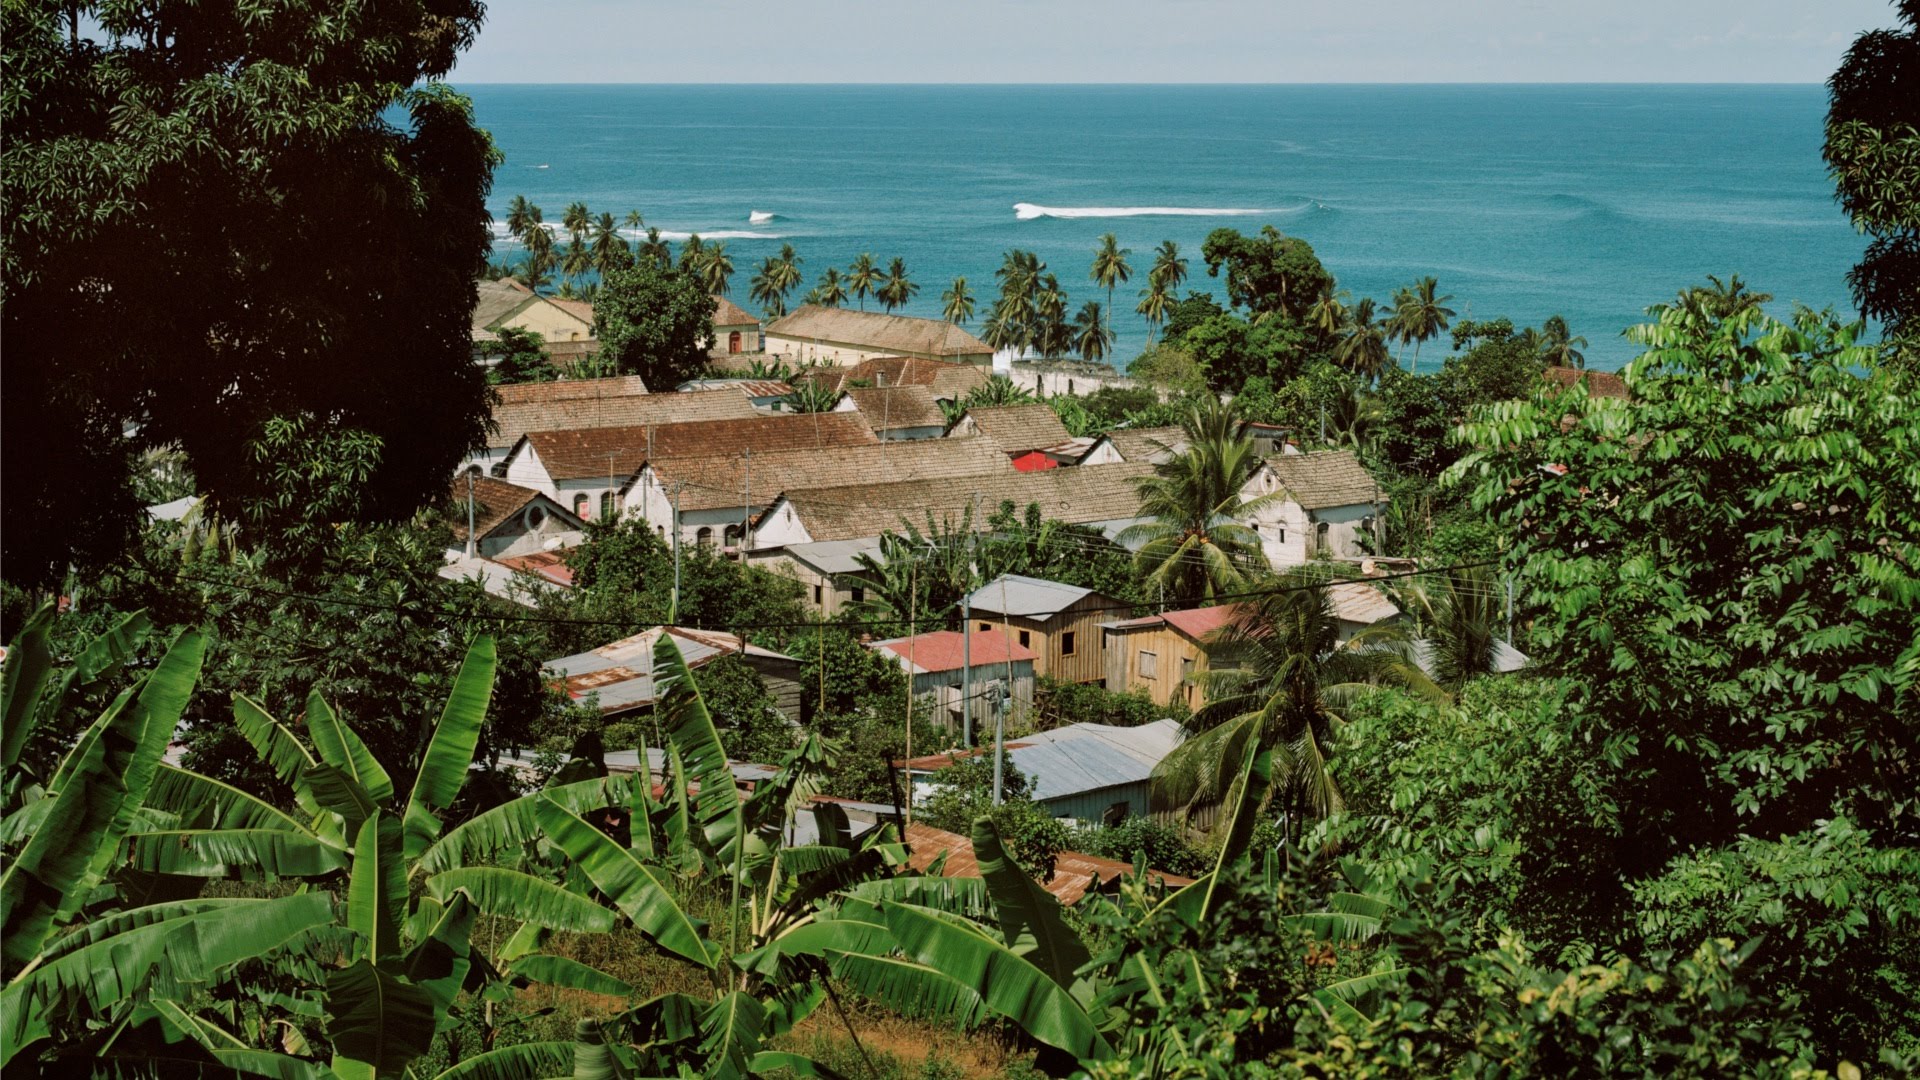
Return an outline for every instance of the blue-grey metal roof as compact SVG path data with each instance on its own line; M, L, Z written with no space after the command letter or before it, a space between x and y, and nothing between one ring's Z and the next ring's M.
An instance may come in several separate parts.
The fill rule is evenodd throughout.
M855 573L862 569L856 557L862 554L871 555L880 566L885 563L878 538L861 538L849 540L820 541L786 546L784 550L791 557L822 573L831 575Z
M975 612L1014 615L1042 620L1050 618L1092 593L1091 589L1014 574L1003 574L975 591L969 600Z
M1007 743L1008 758L1032 781L1031 799L1042 802L1147 780L1156 766L1177 746L1184 734L1179 722L1169 718L1132 728L1089 723L1074 724Z

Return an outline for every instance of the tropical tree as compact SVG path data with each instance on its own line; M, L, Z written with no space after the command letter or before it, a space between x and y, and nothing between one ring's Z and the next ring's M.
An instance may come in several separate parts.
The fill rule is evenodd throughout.
M591 228L593 220L589 209L585 203L577 201L569 204L563 215L562 226L567 232L571 243L578 245L585 239Z
M1090 267L1090 279L1108 291L1106 336L1100 351L1105 354L1105 345L1111 343L1113 337L1110 324L1113 292L1116 286L1130 281L1131 268L1126 259L1132 250L1120 248L1115 234L1109 233L1102 236Z
M636 209L631 209L621 218L621 225L624 230L631 232L637 237L641 235L646 226L641 212Z
M1337 362L1356 374L1377 380L1385 370L1389 357L1386 329L1375 318L1375 302L1370 298L1363 298L1349 312L1342 332L1335 346L1334 357Z
M903 259L897 257L891 260L885 280L879 286L877 292L879 299L889 312L905 305L919 292L919 285L911 280L906 269Z
M839 308L848 297L844 282L837 268L829 267L824 272L816 287L808 293L805 299L808 304L831 308Z
M565 244L565 252L561 266L570 293L573 280L590 272L596 267L593 253L583 237Z
M1413 618L1413 630L1422 645L1422 659L1434 682L1449 693L1457 693L1469 679L1497 671L1497 648L1503 640L1501 586L1489 567L1467 567L1406 579L1401 587L1389 590L1397 606Z
M1076 315L1074 322L1074 348L1084 360L1090 363L1101 363L1107 355L1113 340L1112 332L1104 320L1101 305L1096 301L1088 301Z
M665 268L673 265L673 254L670 244L661 238L660 230L655 227L648 227L646 241L640 245L638 250L640 257L650 261L658 267Z
M631 261L629 242L620 234L620 228L611 213L603 213L595 220L592 244L592 257L594 268L602 280Z
M1906 1L1896 5L1901 27L1868 30L1858 36L1827 83L1830 91L1823 155L1835 185L1836 198L1856 229L1872 238L1847 278L1861 315L1880 321L1889 342L1903 342L1908 364L1914 361L1915 316L1920 314L1920 128L1920 106L1916 106L1910 79L1920 61L1920 7Z
M1565 318L1556 314L1545 321L1542 328L1542 347L1544 359L1552 365L1584 369L1585 357L1582 351L1589 343L1584 337L1572 337Z
M864 302L867 297L873 294L876 288L883 280L874 255L870 253L861 253L849 267L846 277L846 284L849 291L859 302L860 310L864 311Z
M796 413L824 413L833 411L844 395L821 380L807 379L793 383L791 391L776 400L776 408L780 411Z
M797 253L791 244L783 244L775 262L777 272L773 280L779 291L783 311L787 293L798 286L803 279L800 267L804 260Z
M1186 451L1155 465L1153 474L1138 481L1142 516L1153 519L1124 529L1119 539L1130 546L1137 543L1135 562L1149 594L1163 596L1170 603L1211 602L1216 596L1239 589L1265 560L1258 534L1242 521L1284 497L1278 492L1246 497L1246 492L1262 462L1254 443L1244 432L1244 423L1230 405L1208 396L1190 406L1181 423L1189 445Z
M1417 281L1412 287L1397 292L1394 312L1388 329L1404 343L1413 343L1415 348L1412 370L1416 371L1421 344L1447 329L1455 312L1443 305L1453 298L1449 295L1437 295L1437 280L1429 275Z
M1073 332L1067 317L1068 298L1054 274L1046 273L1041 276L1031 297L1030 314L1026 323L1027 331L1025 344L1036 348L1044 358L1053 359L1073 350Z
M1708 275L1708 285L1689 287L1680 291L1674 305L1692 313L1696 318L1726 320L1751 310L1757 310L1774 299L1772 294L1755 292L1749 289L1736 272L1724 281L1713 275Z
M997 352L1023 349L1029 338L1028 322L1023 318L1016 305L1011 303L1004 297L995 303L983 328L982 340Z
M951 286L942 294L943 316L947 321L956 325L965 325L972 318L975 308L975 299L969 290L967 279L963 276L955 278Z
M534 215L536 210L524 195L515 195L510 202L505 224L510 235L517 240L523 241L526 233L536 219Z
M723 242L716 242L706 249L698 272L703 285L710 294L723 296L728 293L730 280L735 268Z
M1188 260L1180 255L1178 246L1173 240L1165 240L1156 248L1154 264L1149 272L1148 283L1159 285L1170 296L1176 292L1188 275Z
M703 277L706 254L706 245L698 233L693 233L682 244L678 260L678 268L683 272Z
M1136 312L1144 317L1148 325L1148 341L1151 345L1157 328L1165 322L1173 303L1173 297L1165 283L1149 274L1149 286L1139 291L1141 298L1136 308Z
M765 315L770 318L776 318L785 313L784 288L781 284L784 277L780 262L774 257L768 257L750 281L749 298L761 304Z
M1337 290L1330 281L1307 314L1307 321L1328 338L1334 338L1347 323L1349 312L1343 298L1349 294L1344 290Z

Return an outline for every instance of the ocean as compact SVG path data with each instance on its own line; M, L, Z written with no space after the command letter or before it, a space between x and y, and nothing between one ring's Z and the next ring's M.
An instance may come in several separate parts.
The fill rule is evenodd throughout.
M499 224L513 195L526 195L555 223L572 200L621 216L635 208L667 237L723 240L736 270L729 295L748 308L748 281L761 260L790 242L802 257L807 284L863 252L904 261L921 291L903 313L939 317L942 293L956 276L967 277L983 321L1004 251L1033 249L1078 305L1108 298L1088 277L1098 237L1112 231L1132 253L1134 280L1114 293L1115 360L1122 366L1145 346L1146 325L1133 311L1156 245L1171 238L1191 260L1187 286L1225 295L1199 255L1205 234L1223 225L1254 233L1267 223L1309 242L1343 289L1387 303L1394 289L1431 274L1460 316L1533 325L1560 313L1587 342L1589 366L1614 370L1637 354L1620 332L1684 286L1737 272L1784 317L1796 303L1851 310L1844 277L1866 245L1837 208L1821 157L1824 88L1801 85L1055 86L461 85L506 158L495 177L496 258L516 256Z

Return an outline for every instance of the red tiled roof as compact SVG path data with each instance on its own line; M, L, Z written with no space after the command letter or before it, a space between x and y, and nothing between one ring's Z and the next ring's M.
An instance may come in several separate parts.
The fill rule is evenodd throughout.
M527 571L559 585L571 587L573 583L573 571L566 561L566 553L562 551L545 551L521 556L496 557L493 561L518 571Z
M967 837L915 822L905 827L904 837L909 847L909 867L924 873L943 853L942 876L981 878L976 851ZM1092 889L1104 890L1121 877L1133 873L1131 864L1070 851L1056 853L1053 877L1041 886L1063 904L1075 904ZM1148 871L1171 888L1192 884L1193 879L1157 871Z
M1584 382L1590 396L1626 399L1630 397L1629 389L1623 379L1617 374L1560 366L1550 366L1543 371L1543 380L1561 390L1571 388L1575 383Z
M971 637L971 659L973 666L1035 660L1035 654L1028 649L1013 642L998 630L976 631L964 637L960 632L941 630L881 643L880 646L904 658L911 657L912 664L926 671L959 670L964 664L966 637Z
M758 326L759 320L726 297L715 294L712 298L715 302L716 307L712 320L716 328L751 325Z
M1210 607L1172 611L1125 621L1116 625L1120 628L1138 628L1163 623L1170 625L1196 640L1203 640L1210 634L1232 620L1236 605L1216 605Z

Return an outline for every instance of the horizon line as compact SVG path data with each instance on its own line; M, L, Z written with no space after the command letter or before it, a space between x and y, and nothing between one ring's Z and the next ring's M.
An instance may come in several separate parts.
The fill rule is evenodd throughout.
M785 81L765 80L724 82L696 81L512 80L485 79L465 80L449 75L436 81L479 86L686 87L928 87L951 88L990 87L1179 88L1366 87L1377 88L1444 87L1826 87L1825 81L1790 81L1768 80L1714 81L1571 80L1561 81L1492 80L1466 81L1187 81L1113 82L1079 81L1034 82L1030 81Z

